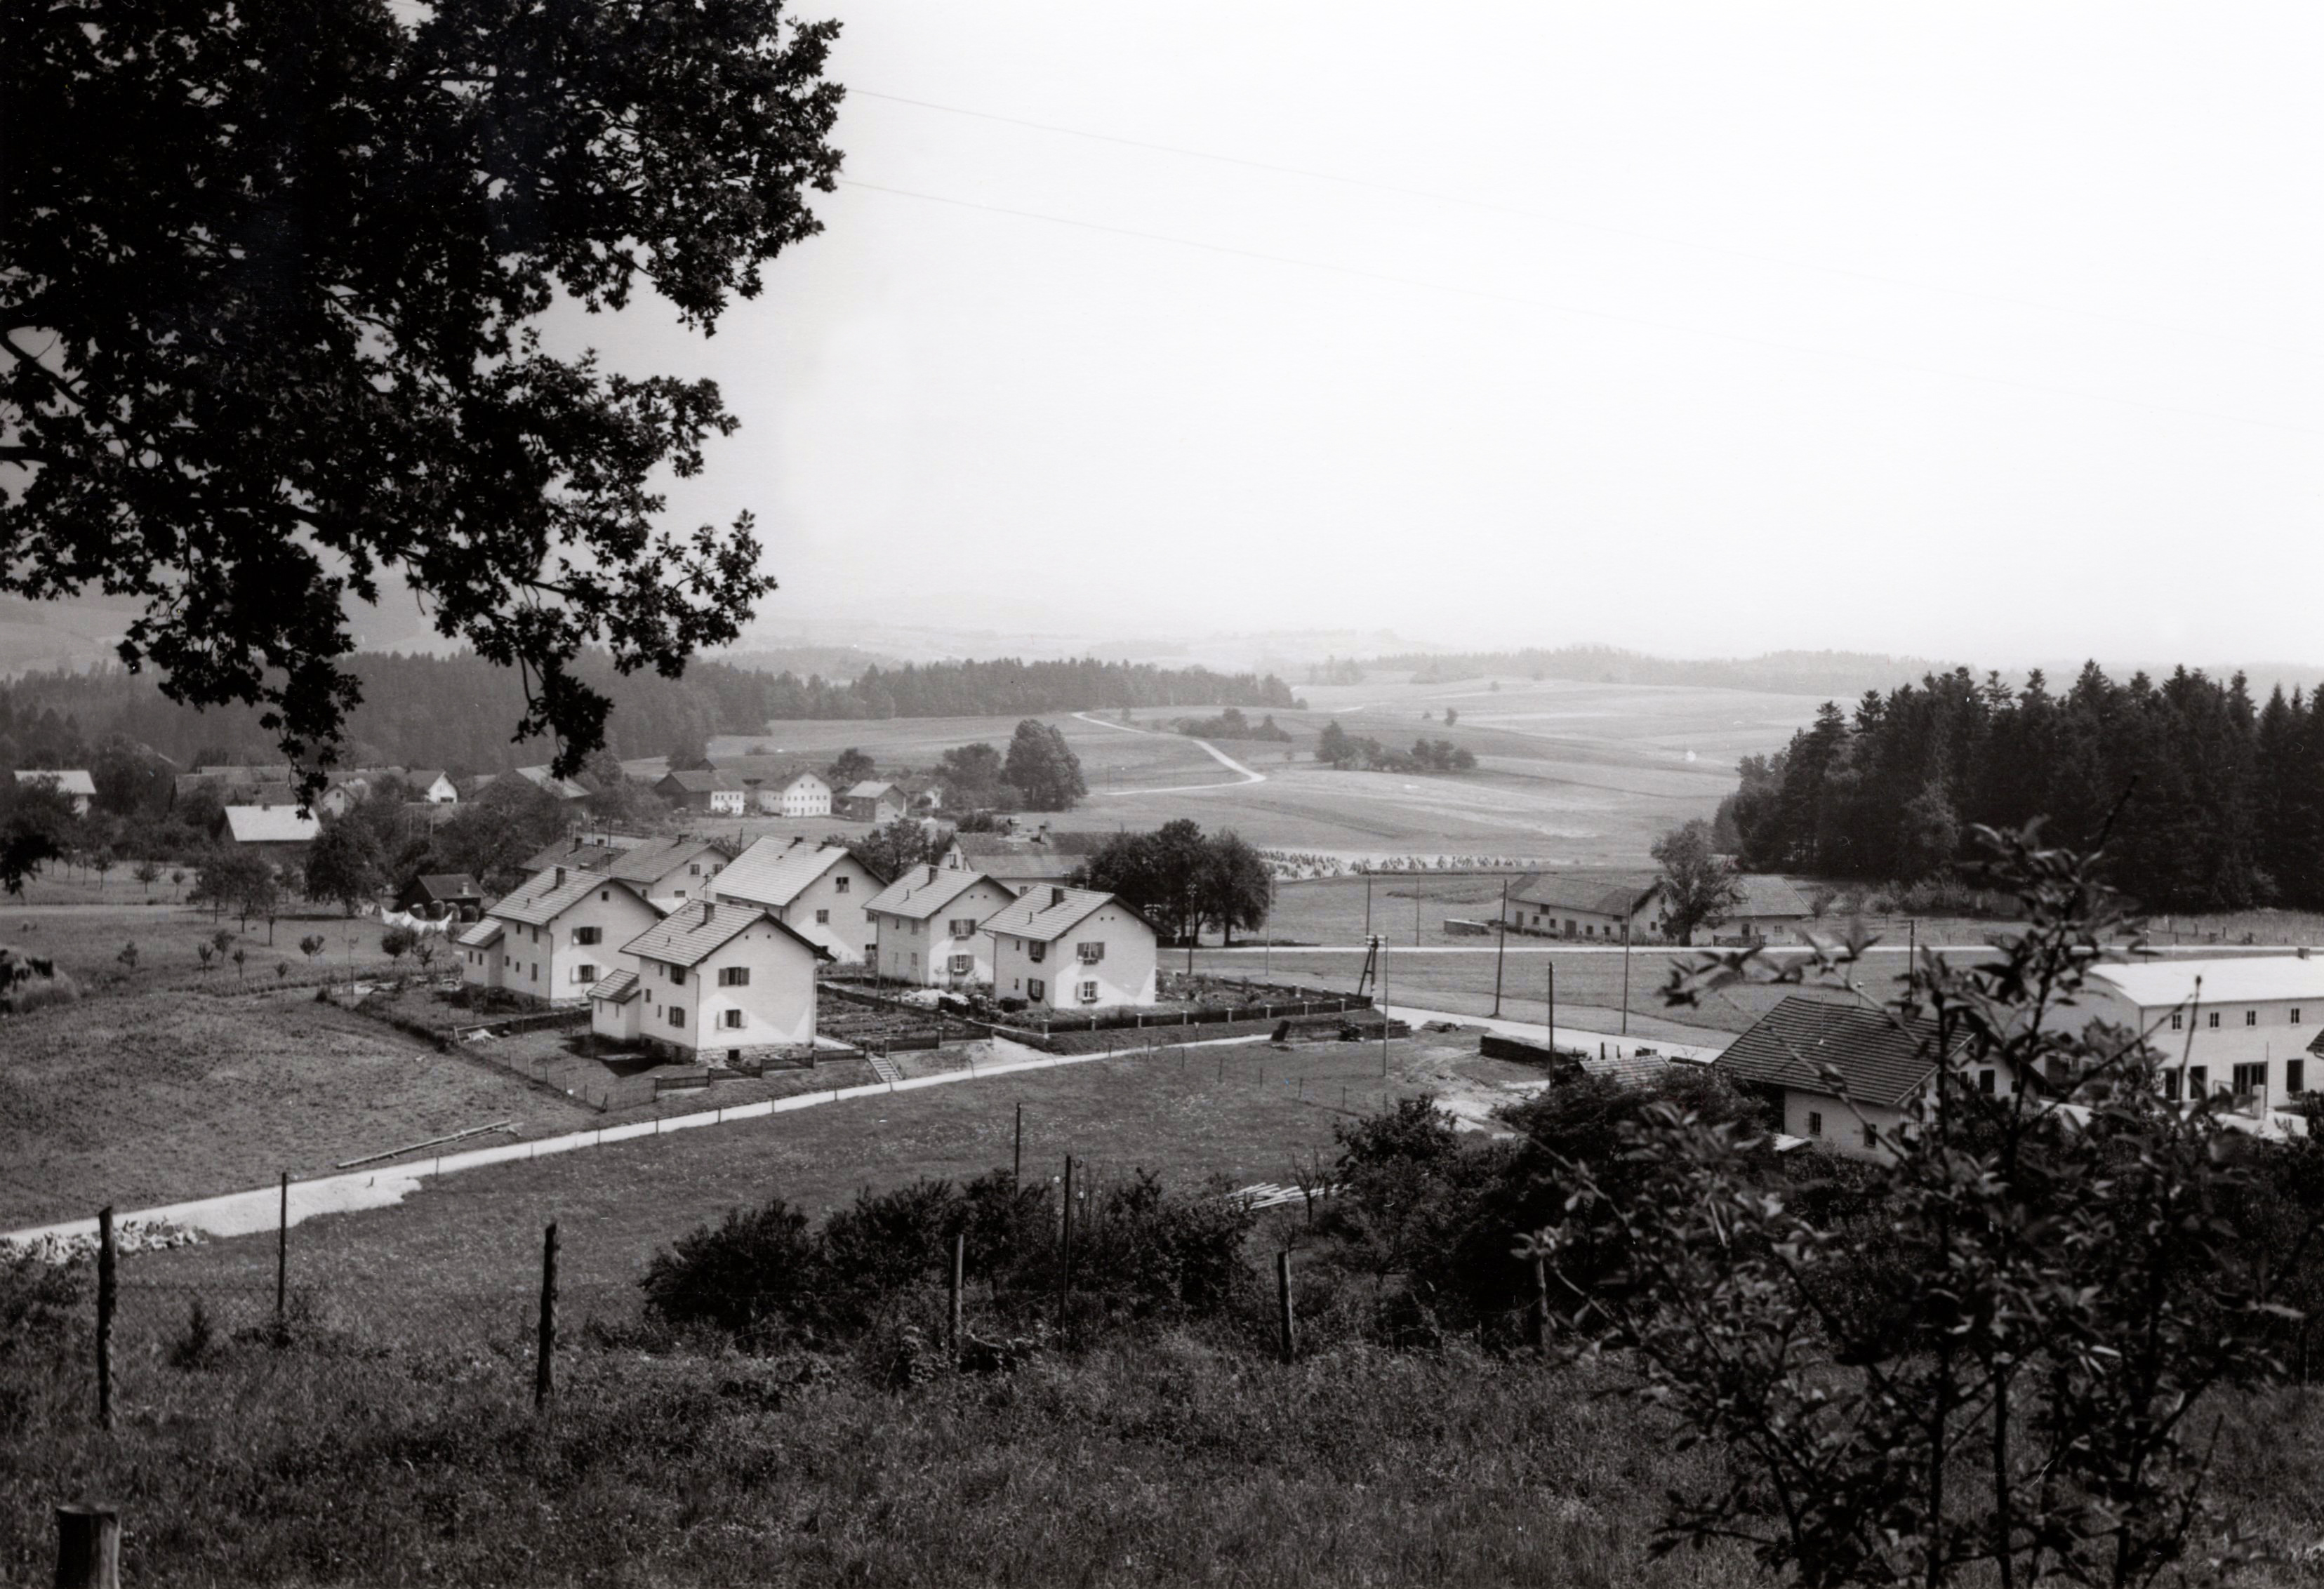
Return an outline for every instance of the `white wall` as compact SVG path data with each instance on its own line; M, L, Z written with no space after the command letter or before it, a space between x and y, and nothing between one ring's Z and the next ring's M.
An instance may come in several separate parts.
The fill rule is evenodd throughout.
M932 986L949 986L966 982L990 982L993 976L992 938L981 930L972 930L964 939L949 936L949 924L955 920L973 921L978 928L996 911L1015 901L1014 892L987 879L973 885L929 920L917 921L883 912L872 918L877 945L876 970L883 979ZM969 956L970 969L955 975L948 968L954 956Z
M866 959L874 938L864 907L882 887L868 870L851 855L839 859L780 912L783 921L824 945L848 964L861 964ZM827 919L818 921L818 912L827 912Z
M1033 943L1012 935L994 935L994 994L1024 997L1032 1005L1061 1013L1153 1004L1156 997L1157 947L1153 932L1122 906L1102 907L1056 942L1047 945L1038 964L1032 957ZM1082 963L1078 947L1084 943L1102 946L1103 956L1094 965ZM1096 983L1096 999L1085 1002L1079 993L1082 983Z
M717 1055L729 1049L803 1048L812 1043L816 1014L816 957L792 937L764 921L744 930L696 966L686 969L683 984L673 979L673 967L649 959L641 971L640 1035L679 1048ZM748 971L749 982L740 986L721 984L719 973L730 968ZM683 1022L672 1023L671 1011L683 1012ZM729 1012L739 1017L740 1025L726 1024Z
M2263 1107L2283 1107L2293 1095L2324 1086L2324 1060L2306 1051L2324 1025L2324 1003L2309 999L2199 1003L2180 1011L2166 1006L2143 1010L2106 984L2094 981L2085 986L2075 1005L2055 1010L2044 1023L2052 1029L2080 1033L2093 1020L2149 1032L2148 1042L2162 1058L2166 1076L2177 1076L2181 1098L2192 1097L2198 1084L2214 1093L2234 1088L2237 1066L2254 1067L2257 1100Z

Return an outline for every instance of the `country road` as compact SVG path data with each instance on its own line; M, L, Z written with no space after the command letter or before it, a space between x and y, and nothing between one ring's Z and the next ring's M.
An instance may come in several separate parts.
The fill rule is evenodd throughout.
M1198 746L1223 767L1240 775L1239 781L1199 785L1102 791L1106 798L1118 798L1204 791L1267 781L1266 776L1233 759L1205 740L1193 738L1190 742ZM1154 731L1108 722L1085 712L1073 714L1079 720L1119 732L1136 734L1150 734Z

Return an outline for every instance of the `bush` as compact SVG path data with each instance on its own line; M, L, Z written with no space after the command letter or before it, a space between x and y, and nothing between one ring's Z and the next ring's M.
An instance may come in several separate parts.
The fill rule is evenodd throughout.
M778 1337L807 1299L807 1290L816 1273L817 1252L806 1215L790 1208L780 1197L772 1197L754 1210L729 1210L720 1225L700 1227L650 1260L641 1283L650 1313L670 1325L709 1326L754 1344L763 1344Z
M80 986L69 974L60 970L47 977L35 977L19 984L5 997L0 997L0 1012L28 1014L44 1008L70 1004L78 1002L83 995Z

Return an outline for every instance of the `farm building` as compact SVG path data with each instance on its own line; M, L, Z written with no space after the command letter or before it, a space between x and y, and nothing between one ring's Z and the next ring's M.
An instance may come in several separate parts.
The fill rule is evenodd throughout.
M296 788L297 773L287 762L249 766L204 765L173 777L171 800L175 802L192 794L208 793L222 806L226 804L295 806L300 803Z
M1571 938L1645 941L1659 938L1664 928L1659 910L1661 882L1655 873L1579 871L1528 873L1510 886L1505 922L1511 931Z
M1719 936L1761 941L1780 938L1795 930L1812 918L1812 912L1796 887L1781 876L1744 873L1734 879L1743 896L1714 929Z
M2324 1061L2324 960L2301 951L2292 954L2093 965L2074 1005L2055 1012L2050 1024L2076 1031L2094 1020L2144 1032L2165 1062L2159 1076L2166 1096L2189 1099L2225 1093L2262 1120L2273 1110L2290 1109L2308 1089L2306 1064L2310 1058Z
M484 901L481 890L473 876L465 873L420 874L400 890L395 901L397 910L434 919L476 920L481 917Z
M595 781L586 774L578 774L572 778L560 778L553 774L546 764L516 769L513 775L521 778L562 800L576 803L596 790Z
M882 824L896 820L908 814L909 798L899 785L886 781L867 780L854 784L835 799L835 814L844 819Z
M22 769L14 772L14 781L21 785L48 784L54 786L69 802L75 815L87 815L96 793L92 776L87 770L69 769Z
M1110 893L1047 884L1023 895L986 920L984 930L993 942L993 987L996 997L1022 997L1031 1008L1064 1012L1154 1003L1156 996L1157 934L1134 909Z
M950 869L979 871L1020 893L1036 886L1065 882L1117 835L1107 831L1050 831L1046 826L1023 835L957 833L938 863Z
M816 970L829 954L759 908L704 901L688 903L622 946L636 968L615 972L590 990L593 1031L620 1040L642 1041L689 1059L717 1059L732 1064L812 1048L816 1017Z
M730 773L703 770L683 770L668 772L652 786L653 792L678 808L728 816L741 816L746 813L745 786Z
M277 860L298 860L320 830L318 818L300 810L295 804L270 805L229 805L223 808L212 835L239 849L252 850Z
M715 758L715 770L737 780L744 787L746 808L757 814L792 817L832 816L833 792L830 784L814 769L774 757L746 755Z
M523 863L520 870L536 874L561 865L569 870L602 871L623 852L647 842L634 836L602 834L573 835L543 846Z
M1907 1105L1927 1087L1937 1068L1937 1026L1932 1020L1900 1025L1892 1012L1795 995L1785 998L1717 1058L1714 1067L1738 1088L1767 1099L1779 1114L1784 1134L1845 1155L1881 1159L1904 1119ZM1987 1067L1965 1082L2006 1097L2012 1090L2009 1078ZM1958 1064L1963 1044L1956 1039L1952 1061Z
M991 946L981 931L984 920L1016 901L1016 892L981 873L929 865L913 868L869 901L865 908L875 938L875 968L882 979L936 987L992 981Z
M489 908L481 920L453 940L462 957L463 984L472 988L497 990L549 1005L577 1003L613 970L636 967L619 948L661 918L639 887L595 873L554 866Z
M719 901L761 908L846 964L862 964L872 955L872 932L863 907L886 883L842 845L814 846L800 839L770 836L755 841L733 861L717 878L713 889Z
M715 840L681 836L648 841L616 854L599 869L605 875L638 885L657 908L667 910L689 899L710 898L710 882L724 869L735 853L731 846Z
M411 769L405 773L405 781L414 799L433 804L456 804L458 799L457 788L443 769Z

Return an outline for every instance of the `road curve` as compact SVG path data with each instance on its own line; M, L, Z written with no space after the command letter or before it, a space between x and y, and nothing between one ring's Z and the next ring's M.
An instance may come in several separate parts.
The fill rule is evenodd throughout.
M1117 798L1190 792L1238 787L1267 781L1267 777L1226 754L1208 741L1196 738L1190 740L1225 768L1240 775L1236 781L1197 785L1100 791L1105 796ZM1095 725L1130 734L1150 734L1154 731L1106 721L1084 712L1072 714L1076 718ZM1190 736L1170 735L1175 738Z

